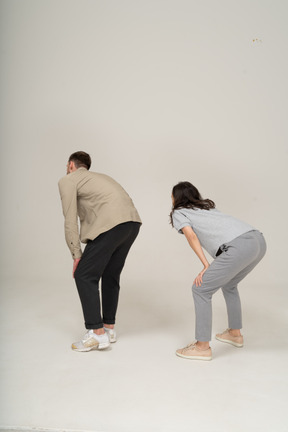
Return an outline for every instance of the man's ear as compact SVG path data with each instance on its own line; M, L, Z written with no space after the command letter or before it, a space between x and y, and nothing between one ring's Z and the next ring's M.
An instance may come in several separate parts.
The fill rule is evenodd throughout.
M70 161L69 164L69 171L72 172L76 171L77 169L75 165L74 161Z

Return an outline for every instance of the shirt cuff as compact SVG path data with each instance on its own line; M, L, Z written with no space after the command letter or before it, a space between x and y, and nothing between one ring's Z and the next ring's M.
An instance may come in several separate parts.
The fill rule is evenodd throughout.
M177 226L177 230L179 234L183 234L182 229L183 228L191 225L188 224L190 223L182 223L178 228Z
M79 251L71 251L72 258L74 259L78 259L82 257L82 252L81 250Z

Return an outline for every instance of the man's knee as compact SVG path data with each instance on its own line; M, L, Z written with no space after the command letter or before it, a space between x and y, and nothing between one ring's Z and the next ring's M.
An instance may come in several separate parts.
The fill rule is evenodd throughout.
M74 272L74 278L76 283L79 282L83 281L86 277L87 279L87 271L84 271L83 266L80 265L81 261Z

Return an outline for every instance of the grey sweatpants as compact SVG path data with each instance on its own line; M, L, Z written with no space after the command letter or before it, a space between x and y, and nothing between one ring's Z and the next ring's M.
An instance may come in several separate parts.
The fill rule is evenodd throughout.
M238 283L256 266L266 253L266 243L263 234L256 230L248 232L221 246L222 253L213 262L203 276L203 282L199 288L194 284L192 288L195 308L196 328L195 336L197 341L210 341L212 329L212 296L217 290L221 288L226 302L229 328L236 329L242 329L242 323L241 303L237 287Z

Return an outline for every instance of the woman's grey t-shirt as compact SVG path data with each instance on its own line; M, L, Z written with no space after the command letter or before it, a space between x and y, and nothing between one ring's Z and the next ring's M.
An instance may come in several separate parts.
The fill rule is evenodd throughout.
M237 237L256 228L231 216L222 213L216 209L207 210L183 208L175 210L172 215L174 227L182 234L182 227L190 226L196 234L202 247L214 258L216 258L216 254L220 246L231 241Z

